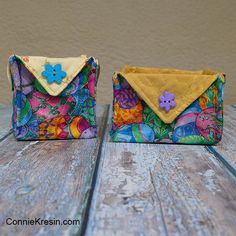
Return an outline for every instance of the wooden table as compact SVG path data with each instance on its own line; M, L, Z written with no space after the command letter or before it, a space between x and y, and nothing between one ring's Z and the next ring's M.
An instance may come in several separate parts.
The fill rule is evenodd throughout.
M225 106L224 139L216 146L135 144L111 143L109 136L111 121L108 105L99 105L97 111L99 131L97 139L83 140L43 141L24 141L18 142L14 139L10 125L11 108L0 106L0 235L100 235L219 235L236 235L236 106ZM56 219L63 220L68 219L81 221L76 225L38 225L34 226L6 225L6 218L17 219Z

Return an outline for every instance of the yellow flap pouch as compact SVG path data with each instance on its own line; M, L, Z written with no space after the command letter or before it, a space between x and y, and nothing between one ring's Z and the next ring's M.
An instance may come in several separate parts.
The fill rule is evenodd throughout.
M12 83L13 93L13 128L15 136L18 140L58 139L83 138L89 138L96 137L95 107L96 103L96 87L99 71L99 66L98 62L95 58L82 55L78 57L62 58L55 58L31 56L22 56L14 55L9 58L8 69L8 76Z
M193 71L172 69L147 68L141 67L131 67L127 66L114 74L113 79L114 96L113 103L113 124L111 134L113 141L120 142L144 142L159 143L163 142L174 143L203 144L214 144L220 140L222 135L223 113L223 86L225 82L225 76L220 72L208 70Z

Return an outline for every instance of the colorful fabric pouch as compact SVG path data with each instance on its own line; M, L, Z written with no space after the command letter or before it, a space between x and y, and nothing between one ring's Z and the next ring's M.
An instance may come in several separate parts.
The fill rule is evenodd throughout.
M94 58L83 55L75 58L53 58L29 56L20 56L14 55L9 58L8 71L8 75L12 83L13 95L13 108L12 125L16 139L21 140L63 139L82 138L92 138L96 137L97 132L95 116L96 98L96 88L99 72L99 68L98 61Z
M193 71L170 69L147 68L137 67L125 67L118 72L114 73L113 78L114 95L113 104L113 117L111 133L112 140L115 142L150 143L172 143L213 145L221 140L223 127L223 90L225 81L225 77L223 73L207 70Z

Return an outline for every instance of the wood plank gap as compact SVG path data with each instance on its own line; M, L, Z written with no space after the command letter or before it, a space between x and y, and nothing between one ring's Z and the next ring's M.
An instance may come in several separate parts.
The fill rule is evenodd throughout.
M10 129L8 133L1 138L0 137L0 142L1 142L7 138L7 137L13 133L13 129Z
M217 161L219 161L224 168L226 168L226 170L230 172L233 176L236 176L236 170L234 166L230 164L230 162L216 149L218 149L217 145L216 147L210 146L205 146L205 149L212 154L213 154ZM236 105L228 105L227 107L226 105L226 109L228 107L233 107L231 108L236 109Z
M106 108L105 117L105 118L102 125L104 128L102 132L101 140L100 143L97 157L95 165L95 167L92 179L91 188L90 192L89 193L87 204L84 215L83 220L81 223L81 227L80 230L79 235L85 235L86 230L89 216L89 213L93 197L93 195L97 179L99 166L100 164L101 155L103 143L105 137L106 131L106 125L108 121L110 107L109 103Z
M102 142L101 149L101 155L98 168L97 179L93 192L93 197L89 211L88 225L86 226L86 230L84 235L88 236L92 235L92 229L91 225L93 224L93 220L92 222L91 219L94 219L96 211L97 202L97 198L98 190L100 186L101 182L102 173L104 161L104 158L102 158L104 155L103 151L104 152L106 151L107 143L109 139L109 136L105 135L108 133L109 133L111 126L111 122L112 106L110 105L109 104L110 108L108 112L108 117L107 124L104 130L105 134L104 134L104 138Z
M209 153L213 154L220 163L223 164L223 165L232 175L236 177L236 169L230 165L230 163L219 153L211 146L205 146L205 148Z

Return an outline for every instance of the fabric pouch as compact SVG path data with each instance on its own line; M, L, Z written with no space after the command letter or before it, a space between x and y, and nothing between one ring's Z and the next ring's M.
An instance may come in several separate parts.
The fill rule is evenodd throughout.
M118 72L114 73L113 78L114 97L113 102L113 116L111 133L111 137L114 142L153 143L173 143L213 145L221 140L223 128L223 92L225 80L225 75L219 72L209 70L193 71L170 69L131 67L126 66Z
M9 58L8 69L8 76L12 83L13 95L13 109L12 124L15 137L19 140L36 140L53 139L92 138L96 137L97 132L95 111L96 103L96 87L99 74L99 68L98 61L94 58L83 55L79 57L69 58L54 58L30 56L20 56L14 55Z

